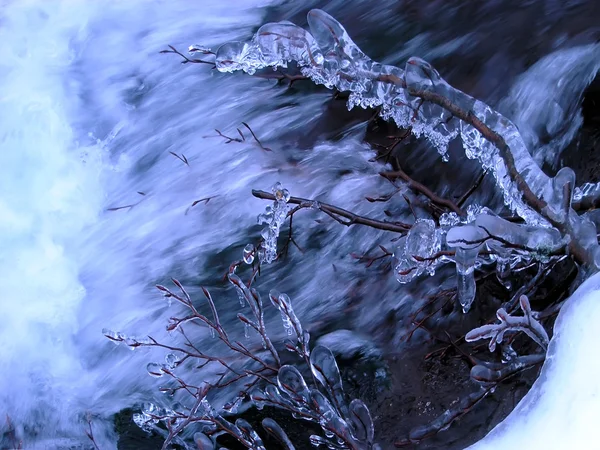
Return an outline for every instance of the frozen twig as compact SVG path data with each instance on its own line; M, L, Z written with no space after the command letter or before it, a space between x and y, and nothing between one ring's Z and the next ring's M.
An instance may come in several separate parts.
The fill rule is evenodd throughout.
M390 222L373 219L358 215L333 205L314 200L297 197L290 197L288 203L300 206L295 210L304 209L316 209L323 212L341 224L348 226L356 224L359 225L365 225L377 229L401 233L405 234L411 225L399 222ZM256 197L261 199L274 200L275 196L267 192L259 190L252 190L252 194Z
M216 68L223 73L241 70L253 75L258 69L284 66L291 61L296 61L303 74L315 82L340 91L350 91L349 106L378 107L384 119L393 119L400 128L409 129L417 136L426 136L446 159L448 143L460 134L468 157L477 159L485 169L490 170L503 194L507 206L521 216L528 224L543 227L549 224L568 237L569 254L578 262L593 270L598 270L600 251L597 241L590 238L589 223L574 214L570 214L574 181L574 172L567 168L561 169L554 178L548 177L534 161L514 124L485 104L450 86L429 63L414 57L408 60L404 69L381 64L372 60L354 43L341 24L323 11L316 9L309 11L308 18L311 33L288 22L270 23L260 28L251 43L228 43L221 46L215 56ZM442 201L443 205L458 213L460 209L454 202ZM414 186L438 204L440 199L423 190L421 186ZM583 196L576 192L578 199Z
M505 334L509 333L524 332L546 352L550 338L544 328L533 316L529 301L526 295L521 295L520 300L520 305L524 315L522 316L511 316L502 308L498 309L497 313L497 317L500 322L499 324L484 325L475 329L470 331L465 337L466 342L470 342L482 339L490 339L489 348L492 353L495 349L497 344L502 343Z
M168 300L175 300L186 308L187 316L170 318L167 330L179 330L185 341L183 346L162 344L153 338L135 338L104 329L105 336L113 342L125 344L131 348L146 347L162 348L169 351L164 364L150 363L147 368L149 374L156 377L166 376L172 379L174 386L162 386L161 391L170 394L181 392L188 395L194 402L191 406L172 410L145 403L141 413L134 415L134 421L143 429L156 429L157 422L163 422L167 430L163 450L174 440L181 441L180 434L190 425L203 424L203 431L193 437L199 449L214 449L214 437L224 433L230 435L246 448L257 450L265 450L262 440L256 431L243 419L237 419L233 424L210 404L208 397L212 391L243 382L243 388L235 399L222 407L224 413L234 413L241 403L249 400L256 406L270 405L319 424L325 432L325 437L313 435L310 440L340 449L359 450L380 448L374 443L373 424L367 409L361 401L355 400L347 405L338 368L333 355L327 348L320 346L310 349L308 332L304 330L292 307L291 301L287 295L273 292L269 296L272 304L279 310L285 328L293 339L286 341L285 347L301 356L313 376L313 388L309 388L298 370L288 365L282 365L279 353L267 333L261 297L256 290L248 287L235 272L241 264L233 263L226 277L238 293L240 300L250 307L251 317L239 313L238 318L247 330L252 328L260 337L264 351L257 351L245 344L231 338L222 325L214 301L206 288L202 290L211 311L212 319L201 313L184 287L177 279L171 279L178 292L160 284L157 288ZM191 324L205 326L238 357L209 355L200 350L190 339L184 328ZM199 361L198 369L210 364L218 364L224 369L213 382L203 382L200 386L190 383L176 373L178 367L191 360ZM294 448L282 429L271 419L266 419L262 426L289 450Z

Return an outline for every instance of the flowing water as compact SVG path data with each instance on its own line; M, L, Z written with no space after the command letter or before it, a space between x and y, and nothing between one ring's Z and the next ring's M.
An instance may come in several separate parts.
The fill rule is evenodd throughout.
M364 215L381 216L381 205L365 202L363 197L384 192L390 187L378 174L384 164L370 161L376 154L363 140L366 125L347 126L332 136L318 137L315 124L319 117L330 117L331 92L307 87L294 91L265 80L242 75L222 75L204 65L180 65L178 56L158 54L168 43L185 50L192 42L215 47L224 41L246 39L268 18L289 19L301 9L293 3L271 8L271 1L249 0L158 1L96 2L70 0L33 2L17 0L4 4L0 17L0 275L3 290L0 302L0 413L7 414L28 445L51 448L85 445L85 413L91 413L102 448L113 448L115 437L109 420L113 413L156 395L157 381L146 374L146 363L165 355L115 346L101 334L105 328L170 340L163 326L174 311L152 286L175 277L191 287L202 284L210 288L230 327L240 307L235 294L219 282L229 263L240 258L245 244L257 240L260 231L255 218L267 204L251 196L251 188L267 190L278 180L296 196L322 199ZM287 262L266 268L257 287L266 294L272 287L289 293L303 322L314 329L352 328L370 336L387 315L437 286L409 288L399 286L390 273L372 286L360 282L365 268L347 255L365 253L390 240L380 231L343 226L307 211L294 222L298 241L306 252L291 250ZM397 26L414 34L405 44L395 43L388 57L399 62L411 53L434 59L449 56L470 42L468 32L452 41L432 44L421 30L414 30L407 14L397 13ZM557 59L584 63L577 74L578 92L556 90L561 114L577 115L578 97L598 68L589 61L599 50L588 47ZM251 141L226 143L213 129L235 137L242 122L247 122L272 153L260 148ZM363 2L346 8L343 2L329 2L332 12L377 21L377 14L366 14ZM514 119L531 118L531 110L508 97L504 104ZM514 95L539 93L539 78L521 78ZM428 165L436 159L434 150L414 158ZM275 337L282 330L274 313L269 319ZM572 132L555 132L563 147L572 137ZM473 164L462 171L466 179L478 175ZM200 339L207 348L213 345L207 331ZM356 301L354 315L345 315L350 301ZM195 200L209 197L211 201L190 207ZM169 152L186 156L188 166ZM493 194L485 191L479 194L481 202ZM555 117L546 111L541 120L549 121ZM410 211L401 212L410 221Z

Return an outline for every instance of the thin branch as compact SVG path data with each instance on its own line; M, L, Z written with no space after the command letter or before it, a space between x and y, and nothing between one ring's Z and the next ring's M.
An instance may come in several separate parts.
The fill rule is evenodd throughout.
M183 58L183 60L181 64L193 63L198 64L207 64L212 66L215 67L215 63L213 62L199 59L191 58L187 57L186 55L179 51L173 46L168 44L169 50L163 50L158 53L164 54L171 53L176 54Z
M189 167L190 165L187 159L184 154L179 155L174 152L170 151L169 152L170 154L174 156L185 164Z
M466 201L477 189L481 184L487 172L485 169L478 177L475 182L459 199L456 203L458 207L462 208L462 207Z
M243 122L242 121L242 125L244 125L250 132L252 136L260 148L271 153L272 149L264 146L258 138L254 132L247 123Z
M465 216L465 212L451 200L443 198L432 192L431 190L421 183L416 181L409 176L399 167L394 171L381 172L380 175L385 178L391 180L399 178L406 182L411 189L424 195L437 205L447 208L461 216Z
M399 222L390 222L382 221L358 215L333 205L317 201L296 197L291 197L287 203L299 205L303 209L317 209L323 212L341 224L348 226L356 224L368 226L372 228L404 234L411 228L410 224ZM275 200L274 194L259 190L252 190L253 196L262 199L271 200Z

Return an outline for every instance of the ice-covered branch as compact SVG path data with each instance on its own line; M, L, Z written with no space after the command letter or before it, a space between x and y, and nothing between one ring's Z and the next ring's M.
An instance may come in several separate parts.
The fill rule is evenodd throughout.
M555 177L548 177L534 161L515 125L487 105L450 86L430 64L418 58L409 58L404 69L375 62L365 55L349 36L339 22L321 10L311 10L307 16L311 33L288 22L270 23L262 26L249 43L233 42L222 45L215 54L215 63L218 70L224 72L240 70L253 74L259 69L283 67L295 60L304 75L327 87L350 92L348 106L379 107L383 118L394 120L399 127L412 130L415 135L426 137L436 146L442 157L447 158L447 147L449 142L460 135L468 157L479 161L483 168L491 172L503 193L505 204L532 226L555 227L563 236L569 236L568 250L576 260L596 271L600 265L600 254L593 224L579 215L570 207L575 184L575 175L571 169L562 168Z
M528 298L524 294L519 299L521 308L523 312L524 316L514 316L510 315L502 308L498 309L497 313L497 317L500 322L499 324L491 324L482 326L470 331L465 337L466 342L471 342L482 339L490 339L489 348L491 352L495 351L497 344L502 343L505 334L509 333L524 332L546 352L549 341L549 337L543 326L534 318Z
M266 405L287 411L297 418L313 421L321 426L325 436L314 435L309 438L313 444L322 444L331 448L356 450L380 448L374 443L374 426L367 407L359 399L347 403L338 366L331 351L323 346L309 347L310 336L294 312L290 298L285 294L270 292L270 301L280 312L283 324L290 338L285 343L285 349L298 354L312 376L313 386L309 388L301 373L294 366L281 364L281 359L274 343L267 334L261 297L255 289L249 288L235 272L240 264L232 264L227 278L236 291L242 303L250 307L251 315L238 314L238 319L244 324L246 340L250 338L249 330L254 329L260 338L263 350L257 350L231 337L222 325L214 301L207 289L202 290L211 311L212 319L201 313L189 293L179 281L172 279L179 292L161 285L157 287L166 299L176 301L185 307L187 316L170 318L167 330L180 332L186 342L182 346L162 344L152 337L136 338L127 336L122 333L104 330L105 337L116 343L122 343L133 349L140 347L151 347L169 350L164 363L149 363L147 369L151 376L169 378L173 384L161 387L161 391L171 395L182 393L181 401L189 404L167 407L145 402L141 412L134 415L134 420L142 429L159 431L165 435L164 449L173 441L181 440L180 435L189 425L200 426L200 432L193 436L198 449L216 449L215 438L221 434L229 434L247 449L265 450L262 439L249 423L242 419L230 420L226 415L235 413L244 401L261 409ZM184 328L192 323L206 327L231 351L225 355L210 355L200 350L187 334ZM195 385L178 375L178 367L192 362L198 370L215 363L222 371L215 376L216 380ZM211 404L209 397L214 390L230 386L242 382L242 388L234 399L218 409ZM262 427L280 441L285 448L294 448L287 436L275 421L266 418ZM278 199L285 194L277 190L273 195ZM160 421L166 428L166 432L157 426Z
M411 225L403 223L383 221L362 216L356 214L336 206L319 201L292 196L288 199L288 203L299 205L294 210L305 209L315 209L323 212L341 224L348 226L356 224L359 225L365 225L377 229L405 234ZM253 190L252 193L256 198L271 200L275 200L274 194L259 190Z

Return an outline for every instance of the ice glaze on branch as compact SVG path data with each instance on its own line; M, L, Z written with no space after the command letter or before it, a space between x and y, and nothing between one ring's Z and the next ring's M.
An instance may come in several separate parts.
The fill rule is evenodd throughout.
M515 125L487 105L450 86L429 63L414 57L408 60L404 69L375 62L365 55L349 36L340 23L323 11L315 9L309 12L308 19L311 33L289 22L269 23L260 28L250 43L233 42L222 45L215 54L215 67L222 72L244 71L252 75L257 69L286 67L289 61L295 61L301 69L303 75L327 87L350 92L348 108L359 105L364 108L380 106L382 118L394 120L399 127L409 129L418 137L423 135L434 144L443 158L447 159L447 145L460 134L468 158L479 160L483 168L492 172L503 194L505 204L531 225L541 227L554 227L569 238L569 253L580 263L595 271L600 265L600 251L595 234L595 226L587 219L578 215L571 207L573 192L580 198L581 192L575 189L575 175L571 169L562 168L554 178L548 177L534 161Z
M296 209L316 209L325 213L341 224L348 226L355 224L365 225L377 229L405 234L410 229L411 225L399 222L390 222L382 221L362 216L356 214L336 206L318 201L297 197L290 197L287 203L299 205ZM252 190L252 195L260 199L275 200L275 195L261 190Z

